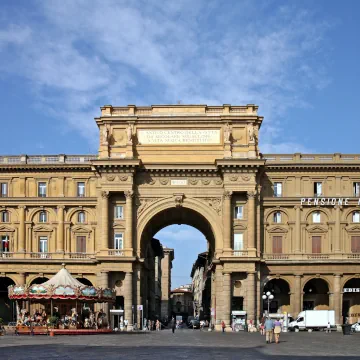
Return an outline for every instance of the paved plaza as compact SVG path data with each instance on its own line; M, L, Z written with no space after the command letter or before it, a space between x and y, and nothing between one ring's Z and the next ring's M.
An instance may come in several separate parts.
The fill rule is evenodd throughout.
M15 336L9 335L0 338L0 353L1 359L27 360L36 359L74 359L78 360L87 359L134 359L138 360L145 359L274 359L337 359L341 358L352 359L358 359L360 335L344 336L340 333L325 334L324 332L304 333L287 333L281 335L281 343L266 345L264 336L259 334L239 333L217 333L201 332L197 330L177 330L174 336L168 329L163 331L144 334L121 334L82 336L58 336L54 337L40 336Z

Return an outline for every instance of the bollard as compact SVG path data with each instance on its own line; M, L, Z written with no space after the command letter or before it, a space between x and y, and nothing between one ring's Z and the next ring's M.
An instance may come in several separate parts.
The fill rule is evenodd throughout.
M50 335L49 333L50 337L54 337L55 335L54 331L50 331Z

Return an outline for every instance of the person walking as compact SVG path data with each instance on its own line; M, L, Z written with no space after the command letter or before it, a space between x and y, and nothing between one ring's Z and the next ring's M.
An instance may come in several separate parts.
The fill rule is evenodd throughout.
M270 343L272 342L273 334L274 324L272 320L268 317L267 316L264 327L265 327L266 341L266 343Z
M172 331L173 335L175 332L176 326L176 322L174 318L173 316L171 325Z
M280 342L279 341L281 330L282 326L281 328L281 323L279 318L275 321L274 325L274 329L275 341L276 344Z
M156 322L156 331L160 331L160 322L158 319Z
M222 333L226 333L225 332L226 325L224 321L222 321L221 324L222 329Z
M331 326L329 321L327 325L326 333L331 333Z
M261 335L265 335L265 320L266 319L262 318L260 324L260 333Z

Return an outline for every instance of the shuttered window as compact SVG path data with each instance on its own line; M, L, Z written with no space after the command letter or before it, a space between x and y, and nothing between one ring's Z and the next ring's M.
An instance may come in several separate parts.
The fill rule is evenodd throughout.
M352 236L351 239L351 251L355 253L356 253L360 252L360 236Z
M282 236L273 236L273 253L282 253Z
M86 236L77 236L77 252L80 253L86 253Z
M313 236L312 239L312 253L321 253L321 236Z

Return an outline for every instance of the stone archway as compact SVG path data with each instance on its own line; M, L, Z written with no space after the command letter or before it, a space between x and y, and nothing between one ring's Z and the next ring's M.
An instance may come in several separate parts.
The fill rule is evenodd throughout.
M208 258L212 259L216 250L216 239L214 229L218 224L207 220L208 210L204 209L202 204L197 204L194 200L191 204L189 200L187 206L181 203L182 206L174 206L174 199L169 207L168 200L156 206L149 210L146 215L147 221L139 221L140 224L138 232L139 239L138 250L141 254L141 258L145 259L143 264L142 273L139 278L141 283L139 287L141 293L136 295L138 303L143 305L145 309L144 312L148 318L157 317L158 314L155 302L150 294L153 290L149 280L154 276L149 276L148 271L151 271L151 265L147 259L151 258L148 252L150 246L153 248L154 235L167 226L175 224L182 224L191 226L202 232L208 243ZM197 259L198 253L193 253L194 261ZM206 284L211 287L211 280ZM207 289L208 293L211 294L211 289ZM210 315L210 305L207 310ZM193 208L198 206L197 211ZM175 205L178 205L175 201Z
M269 291L275 298L270 302L269 307L270 313L278 313L289 312L290 308L290 286L286 280L279 278L281 279L272 279L268 281L264 284L263 293L265 294ZM264 312L268 308L267 301L263 300L263 308Z
M360 278L349 278L345 283L343 289L343 298L342 313L343 321L352 324L358 321L360 317Z
M329 286L327 282L323 279L319 278L313 278L306 282L303 289L303 310L329 310Z
M5 323L7 323L11 321L15 321L16 317L16 311L15 302L9 299L8 296L8 286L13 285L15 285L15 283L11 278L7 277L0 277L0 318L2 318Z

